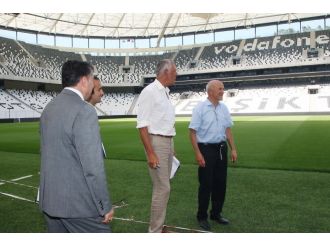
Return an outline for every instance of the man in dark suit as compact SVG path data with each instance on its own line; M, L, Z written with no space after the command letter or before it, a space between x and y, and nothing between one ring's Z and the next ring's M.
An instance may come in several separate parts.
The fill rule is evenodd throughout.
M41 147L40 197L40 207L44 214L49 232L111 232L108 224L112 219L114 213L108 193L97 114L94 108L85 101L90 97L93 87L93 68L88 62L74 61L67 61L62 68L62 84L64 88L60 94L46 106L41 116L40 123Z

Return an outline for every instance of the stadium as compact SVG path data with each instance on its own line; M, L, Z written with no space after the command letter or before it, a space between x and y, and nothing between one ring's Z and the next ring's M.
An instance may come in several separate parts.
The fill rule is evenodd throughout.
M151 194L151 183L146 166L146 159L136 126L136 107L140 92L155 79L156 64L162 59L169 58L175 62L178 73L175 85L171 87L170 97L176 113L176 126L175 149L182 166L171 183L171 194L167 212L166 225L173 232L201 232L196 222L195 215L197 203L197 167L188 135L188 126L193 108L207 97L205 86L211 79L218 79L224 82L225 89L224 102L228 107L234 120L233 132L238 151L238 163L229 167L228 187L224 212L233 222L228 226L212 225L212 231L218 233L298 233L328 233L330 229L330 158L328 154L330 110L330 18L328 13L255 14L179 13L135 14L123 13L109 14L93 13L89 14L49 13L0 13L0 171L0 233L30 232L37 233L46 231L45 222L36 203L40 167L39 136L39 119L44 107L62 91L61 78L61 67L66 60L86 61L92 64L102 83L105 94L96 108L100 123L102 139L108 156L105 161L108 183L112 200L117 208L112 227L113 232L124 233L147 233Z

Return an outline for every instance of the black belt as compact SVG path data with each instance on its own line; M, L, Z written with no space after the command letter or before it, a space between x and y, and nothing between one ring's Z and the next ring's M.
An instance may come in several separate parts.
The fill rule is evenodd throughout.
M226 142L224 141L222 141L218 143L198 143L199 145L210 146L220 146L224 144L226 144Z
M150 135L162 137L167 138L173 138L173 136L162 135L158 134L150 134Z

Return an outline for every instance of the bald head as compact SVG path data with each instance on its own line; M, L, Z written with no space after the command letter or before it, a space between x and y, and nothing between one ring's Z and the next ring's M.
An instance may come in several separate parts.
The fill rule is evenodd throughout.
M220 85L221 86L223 87L224 85L222 84L224 83L218 80L213 80L209 82L208 82L206 86L206 91L208 94L210 90L214 90L216 86Z
M206 90L208 95L208 99L214 104L217 105L219 101L221 101L223 98L224 90L224 86L223 82L222 82L218 80L213 80L207 83Z

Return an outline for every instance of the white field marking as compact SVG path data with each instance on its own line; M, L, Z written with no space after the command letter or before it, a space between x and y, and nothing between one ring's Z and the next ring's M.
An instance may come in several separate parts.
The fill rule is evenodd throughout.
M147 222L136 220L135 221L133 217L131 218L127 218L113 217L113 219L124 221L129 221L137 223L146 224L150 224Z
M26 201L30 202L35 203L35 201L21 197L14 195L6 193L0 192L0 194L13 198L20 200Z
M130 204L128 204L123 201L119 204L121 205L115 205L114 203L113 208L116 209L128 206Z
M33 176L34 175L26 175L28 176L20 177L15 179L11 179L11 181L15 181L13 182L25 179Z
M0 181L4 183L0 183L0 185L7 183L18 185L31 188L38 189L38 187L28 185L20 183L10 181L1 179L0 180Z
M187 228L175 226L169 226L165 225L163 226L168 227L176 229L185 230L195 232L208 233L208 231L204 231L200 230ZM35 203L35 201L31 200L25 198L10 194L6 193L0 192L0 194L13 198L20 200L26 201L30 202ZM129 219L125 218L113 217L113 219L124 221L129 221L137 223L146 224L150 224L147 222L143 221L135 220L132 218ZM128 204L126 204L117 207L121 207L128 206Z
M164 225L164 227L173 228L177 229L184 230L192 232L208 233L212 233L210 231L206 231L195 229L186 228L177 226L174 226Z
M185 227L172 226L164 225L164 227L168 227L176 229L184 230L194 232L206 233L210 233L209 231L205 231L196 229L184 228ZM149 224L149 222L142 221L136 220L135 221L133 217L131 218L127 218L113 217L113 219L124 221L128 221L138 223L145 224Z

